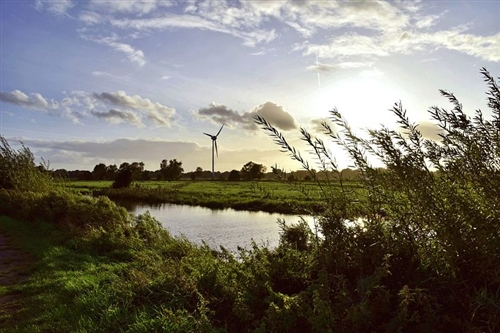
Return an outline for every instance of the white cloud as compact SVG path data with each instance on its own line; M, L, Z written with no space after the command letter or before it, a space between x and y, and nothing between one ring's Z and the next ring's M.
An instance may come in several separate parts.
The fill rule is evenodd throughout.
M261 116L278 128L284 130L296 129L297 125L293 116L284 110L282 106L276 104L271 102L267 102L256 107L252 110L241 114L236 111L230 109L226 106L212 103L206 108L202 108L198 110L197 116L203 119L208 119L216 124L241 125L246 130L254 131L258 129L253 117L257 115Z
M24 93L18 90L15 90L9 93L5 92L0 92L0 100L9 103L19 106L26 109L31 109L45 112L49 114L49 115L66 118L71 120L75 123L80 123L81 115L67 107L65 102L60 103L52 99L48 100L39 93L32 93L30 97Z
M305 43L295 48L298 49L304 49L304 55L316 55L323 58L333 58L340 59L350 56L367 56L384 57L394 54L410 54L427 50L433 50L439 48L444 48L457 51L488 61L496 62L500 61L500 33L488 36L478 36L470 34L466 34L454 29L452 30L440 31L432 33L404 32L398 35L391 34L387 34L376 36L365 36L357 34L347 34L334 38L327 44L313 44Z
M0 92L0 100L9 103L17 105L21 107L31 109L43 111L55 110L59 108L57 101L51 100L47 101L41 94L37 93L32 93L30 98L24 93L18 90L15 90L11 92Z
M294 49L302 50L305 56L316 55L322 58L339 59L355 56L376 58L388 56L392 54L408 54L441 48L447 48L489 61L499 61L498 35L482 36L464 33L471 26L466 21L462 27L445 30L432 30L441 22L448 12L444 11L437 14L430 4L421 2L383 1L368 0L364 1L318 1L310 0L260 1L244 0L237 2L218 0L209 0L180 2L151 0L109 1L92 0L89 7L92 11L87 10L80 12L80 20L90 25L108 22L114 27L126 30L145 31L177 29L197 29L229 34L242 40L244 45L253 47L275 41L288 26L303 38L302 44ZM141 66L147 62L143 52L129 44L118 41L118 37L104 38L95 38L87 36L89 40L112 47L116 51L125 53L130 61ZM68 8L70 1L64 1L62 7ZM339 29L350 30L339 35Z
M38 10L46 9L51 12L57 15L62 15L67 13L67 11L75 5L71 0L59 0L55 1L47 0L35 0L35 8Z
M148 30L161 30L181 28L186 29L198 29L218 32L232 35L243 40L244 45L252 47L258 44L267 43L277 38L277 33L272 29L259 29L258 26L262 21L263 17L257 17L249 12L242 12L241 10L234 8L221 7L224 2L218 1L209 4L205 2L201 4L196 13L184 14L164 13L160 16L156 15L155 17L134 19L121 18L110 20L113 26L125 29Z
M137 127L145 127L141 120L139 116L130 111L123 111L116 109L112 109L106 112L99 112L91 109L91 113L94 117L105 119L105 120L115 124L124 122L129 123Z
M59 102L54 100L48 100L38 93L32 93L31 97L18 90L10 92L0 92L0 100L4 102L16 105L26 109L30 109L42 111L54 116L64 117L70 119L75 123L80 123L82 118L89 115L114 123L128 123L138 127L143 127L142 116L148 119L158 126L169 126L174 119L175 115L175 109L163 105L157 102L153 102L149 99L137 95L129 96L125 91L94 93L90 93L83 91L74 91L66 93L66 97ZM122 110L114 108L109 109L109 105L121 108Z
M88 25L94 25L99 24L103 22L103 19L101 15L95 12L89 11L82 11L79 16L78 19Z
M108 45L112 47L114 49L121 52L125 53L130 61L133 63L135 63L140 66L144 66L146 64L146 60L143 51L134 48L128 44L123 43L111 42Z
M134 63L141 67L145 65L147 61L145 56L142 50L137 49L130 45L122 42L117 42L118 36L114 35L107 37L96 37L86 34L85 28L79 31L82 39L88 40L101 45L106 45L119 52L125 53L130 62Z
M161 7L169 7L173 6L174 2L173 1L157 0L138 0L116 1L112 1L90 0L90 6L95 9L98 9L113 13L122 13L143 15L151 13Z
M163 105L159 103L155 103L148 99L137 95L131 96L127 95L125 91L118 91L116 92L110 92L96 93L92 94L93 98L103 103L126 108L135 111L144 113L146 116L156 124L162 126L169 126L175 114L175 109Z

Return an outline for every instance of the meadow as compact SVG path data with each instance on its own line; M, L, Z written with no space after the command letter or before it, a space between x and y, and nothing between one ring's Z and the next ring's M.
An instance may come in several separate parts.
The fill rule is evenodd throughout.
M76 181L65 181L62 186L69 190L85 194L104 195L112 199L128 200L145 203L169 203L193 205L219 209L228 208L243 210L260 211L295 214L319 213L325 211L327 203L324 199L324 190L333 187L339 188L339 183L328 183L324 181L316 182L255 181L213 181L203 180L193 181L189 180L173 181L144 181L134 182L130 188L111 189L111 181ZM344 191L363 193L363 186L358 182L353 180L343 182Z

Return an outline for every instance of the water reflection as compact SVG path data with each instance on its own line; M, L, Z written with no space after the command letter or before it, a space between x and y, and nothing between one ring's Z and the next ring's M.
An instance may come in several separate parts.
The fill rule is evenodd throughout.
M278 218L282 218L289 224L298 222L301 218L296 215L273 214L262 212L238 211L231 209L216 210L194 206L167 204L148 204L126 201L116 202L124 207L130 212L136 214L141 214L147 211L175 236L183 235L193 242L201 244L203 240L214 249L219 249L220 245L235 253L238 246L245 248L250 248L253 240L258 244L273 247L277 246L279 239L279 231ZM314 229L314 222L312 217L305 217L310 226Z

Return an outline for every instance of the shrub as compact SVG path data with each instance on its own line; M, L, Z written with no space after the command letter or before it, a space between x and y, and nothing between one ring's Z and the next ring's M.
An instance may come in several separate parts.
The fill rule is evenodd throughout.
M302 139L307 143L324 174L334 173L338 186L320 181L306 159L294 148L289 145L281 133L263 118L257 115L255 121L274 138L275 142L305 169L321 189L323 196L321 202L326 211L319 219L320 231L323 237L314 250L318 265L315 270L326 273L321 280L314 281L310 286L323 286L329 296L326 302L335 306L339 276L345 283L341 290L351 301L338 310L345 315L335 323L345 331L430 331L467 331L476 330L492 332L500 328L499 276L500 242L500 89L492 76L483 68L481 72L488 86L487 96L492 119L488 121L479 110L470 118L453 94L442 90L441 94L451 102L453 110L431 107L429 112L440 131L440 141L434 141L423 136L416 124L410 122L401 103L395 104L392 110L397 119L398 131L387 127L368 131L368 138L357 136L336 108L330 112L332 121L341 129L336 133L326 122L322 123L325 135L347 152L359 172L365 193L353 192L344 186L341 172L323 140L301 129ZM305 232L298 227L286 227L280 244L296 249L304 247ZM374 157L384 164L383 168L374 167L371 163ZM272 313L275 317L280 312L276 308ZM276 173L284 175L282 171L275 168Z
M49 190L51 187L52 183L51 179L44 166L37 167L34 162L34 157L30 150L21 143L21 147L19 150L15 150L11 147L6 139L0 135L0 188L9 189L19 191L30 191L41 192Z

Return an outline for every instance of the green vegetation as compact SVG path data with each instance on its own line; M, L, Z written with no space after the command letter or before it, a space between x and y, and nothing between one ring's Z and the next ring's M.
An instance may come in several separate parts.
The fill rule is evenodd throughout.
M129 200L136 202L151 203L161 203L165 202L178 204L197 205L216 209L229 208L240 210L246 210L288 213L311 213L324 211L324 201L320 189L317 184L311 182L307 183L290 183L274 181L176 181L169 182L159 181L147 181L135 182L131 187L117 189L109 188L111 181L71 181L64 183L66 188L81 193L107 196L112 199ZM351 181L343 185L355 191L363 192L359 182ZM296 191L290 189L295 187Z
M322 140L301 129L302 137L309 145L322 170L315 172L304 158L266 119L255 119L291 157L301 163L315 183L325 210L319 218L320 237L312 233L305 222L291 226L283 225L280 243L276 250L256 246L249 250L241 250L235 257L223 249L218 251L173 237L148 215L132 217L105 198L86 197L60 189L34 192L9 188L0 189L0 213L12 217L0 219L0 228L29 244L38 244L34 253L39 260L27 282L0 289L1 294L16 292L25 295L21 307L0 323L6 332L153 332L161 331L184 332L498 332L500 328L500 178L500 88L483 68L482 73L488 85L488 98L493 120L486 120L478 110L471 120L451 93L441 91L453 105L452 111L432 107L430 113L441 130L442 141L436 142L423 138L416 125L409 122L401 105L395 105L394 110L401 132L385 128L369 131L369 140L357 136L335 109L330 114L340 131L335 133L327 123L323 125L329 138L346 149L360 173L364 193L349 188L339 173L333 182L324 182L316 177L322 171L337 172L337 166ZM367 155L377 156L385 165L383 169L372 167ZM22 177L26 170L12 173L10 177ZM15 157L8 148L4 160ZM184 183L172 183L172 190ZM30 170L36 166L28 164L24 166ZM28 155L27 149L17 153Z

